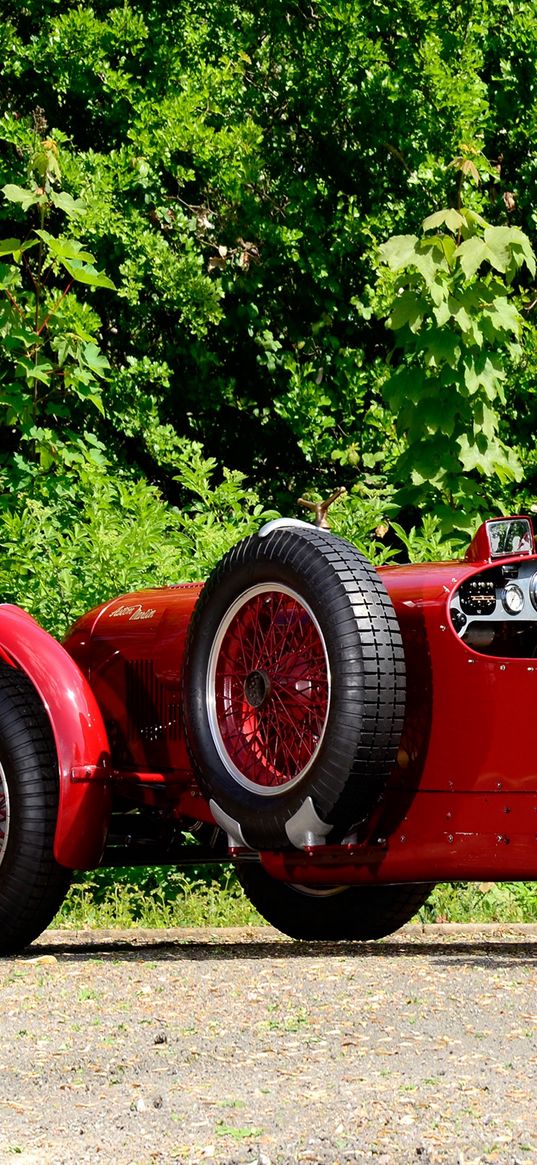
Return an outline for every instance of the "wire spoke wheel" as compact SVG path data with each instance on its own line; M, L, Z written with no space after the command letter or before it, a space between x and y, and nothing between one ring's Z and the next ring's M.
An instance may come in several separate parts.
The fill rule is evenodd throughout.
M205 583L189 626L183 683L186 736L196 777L220 826L255 849L310 845L316 836L337 842L372 811L395 762L404 718L405 679L403 646L394 609L378 573L353 545L322 530L304 527L273 530L243 540L224 557Z
M319 625L308 605L291 589L266 584L254 588L239 597L226 614L218 630L209 659L206 696L211 734L222 762L239 783L264 795L275 795L302 779L312 764L324 734L330 705L330 671L326 649Z

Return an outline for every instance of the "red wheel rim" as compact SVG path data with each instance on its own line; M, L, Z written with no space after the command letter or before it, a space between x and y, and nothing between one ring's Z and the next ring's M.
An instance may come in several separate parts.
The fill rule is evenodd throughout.
M266 583L243 594L228 611L218 630L209 661L207 695L210 728L218 753L227 770L243 785L265 795L277 794L299 780L311 766L323 738L330 704L330 674L325 644L320 628L309 606L293 591Z

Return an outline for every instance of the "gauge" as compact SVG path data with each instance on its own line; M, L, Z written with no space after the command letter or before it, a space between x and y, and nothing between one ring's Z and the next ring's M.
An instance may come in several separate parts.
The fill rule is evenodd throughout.
M463 582L459 590L459 600L462 611L467 615L492 615L496 606L496 581L491 572L468 579Z
M516 583L508 583L505 588L502 598L503 605L506 611L512 615L517 615L523 610L524 604L524 595L522 590Z

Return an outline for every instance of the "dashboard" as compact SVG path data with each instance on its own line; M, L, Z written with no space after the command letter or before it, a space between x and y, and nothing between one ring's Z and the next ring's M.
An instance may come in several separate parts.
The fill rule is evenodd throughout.
M533 658L537 656L537 560L523 562L505 562L489 568L464 580L451 597L449 610L452 624L459 638L471 649L482 654L506 658Z

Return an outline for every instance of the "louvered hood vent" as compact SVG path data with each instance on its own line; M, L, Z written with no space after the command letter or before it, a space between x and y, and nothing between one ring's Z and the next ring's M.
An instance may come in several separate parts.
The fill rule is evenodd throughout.
M128 717L128 735L131 740L141 739L149 743L167 740L173 741L178 739L180 730L180 694L178 688L165 685L155 676L153 661L149 659L125 661L125 676Z

